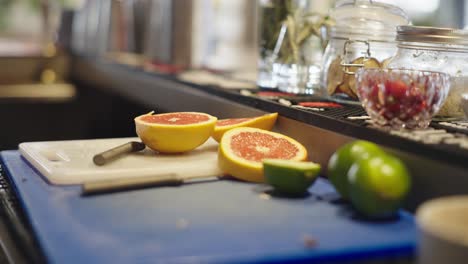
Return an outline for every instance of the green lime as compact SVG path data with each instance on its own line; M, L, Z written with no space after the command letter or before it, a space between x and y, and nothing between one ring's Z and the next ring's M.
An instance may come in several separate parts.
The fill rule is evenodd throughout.
M352 205L359 212L365 216L372 218L384 218L393 215L400 207L410 188L411 180L406 166L397 158L390 155L379 155L366 159L362 159L352 166L348 172L349 190L349 195Z
M317 177L321 167L319 164L311 162L276 159L263 159L263 167L265 179L267 183L275 188L279 192L291 195L301 195L307 192L307 189L310 187Z
M358 140L347 144L337 150L332 156L329 161L328 166L328 178L342 198L348 199L348 182L347 175L348 171L352 165L356 162L361 159L368 158L379 154L383 154L384 152L379 146L373 143L366 141Z

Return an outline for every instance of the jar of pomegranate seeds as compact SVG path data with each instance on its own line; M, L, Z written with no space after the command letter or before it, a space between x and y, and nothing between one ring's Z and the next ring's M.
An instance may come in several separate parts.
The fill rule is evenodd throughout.
M462 94L468 92L468 31L464 30L448 28L420 27L418 26L399 26L397 29L397 35L396 39L398 48L397 53L388 63L387 68L399 68L425 70L438 71L450 74L451 78L451 89L447 98L444 104L437 114L436 120L452 120L461 119L465 116L462 107Z

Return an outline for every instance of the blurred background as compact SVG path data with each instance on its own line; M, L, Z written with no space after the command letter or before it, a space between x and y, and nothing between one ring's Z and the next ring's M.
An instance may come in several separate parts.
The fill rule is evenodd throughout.
M29 141L134 136L133 117L153 109L124 96L111 93L107 90L89 86L73 76L73 57L78 56L90 56L94 58L110 58L130 65L143 63L144 68L172 71L183 68L206 68L225 71L237 71L242 78L252 79L251 70L256 68L257 42L257 1L242 0L39 0L0 0L0 113L2 125L0 131L0 149L15 149L20 142ZM468 24L468 0L381 0L399 6L407 12L415 25L463 28ZM326 13L335 3L330 0L317 0L311 5L315 12Z
M82 8L85 4L86 0L0 0L0 33L2 38L14 38L26 40L39 40L42 35L42 16L45 8L50 8L50 16L55 16L59 15L60 9L75 10ZM467 1L463 0L447 0L443 1L437 0L379 0L383 2L394 4L404 9L411 17L415 25L443 26L450 27L458 27L463 28L468 22L466 17L466 13L468 9ZM200 2L204 9L210 10L212 18L216 18L217 12L223 12L223 7L227 5L230 1L226 0L189 0L188 2ZM317 0L317 7L319 12L325 12L336 2L332 0ZM256 5L256 1L250 1L240 0L234 2L246 2L237 6L248 6L249 9L254 10ZM239 15L240 20L246 19L245 16L255 15L254 12L242 12L234 15ZM119 2L144 2L149 0L122 0ZM94 0L94 2L102 2L106 0ZM214 27L217 25L211 24L206 27Z

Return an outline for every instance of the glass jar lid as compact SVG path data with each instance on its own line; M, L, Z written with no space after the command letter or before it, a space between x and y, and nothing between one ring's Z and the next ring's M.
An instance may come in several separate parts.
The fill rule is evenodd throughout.
M438 43L445 44L468 45L468 30L465 30L450 28L423 27L419 26L397 26L397 34L396 41L411 42Z
M335 7L331 12L331 17L336 21L336 25L331 31L332 37L340 37L367 40L373 40L394 41L396 34L396 27L400 25L408 25L410 21L406 13L400 8L394 5L384 3L370 0L341 0L336 3Z

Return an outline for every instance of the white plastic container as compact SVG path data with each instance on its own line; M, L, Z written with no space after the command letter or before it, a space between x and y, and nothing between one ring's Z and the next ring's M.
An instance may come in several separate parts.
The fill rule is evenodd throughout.
M416 215L417 222L420 232L418 244L418 263L423 264L440 264L444 263L457 264L466 264L468 260L468 196L453 196L438 198L427 202L418 208Z

